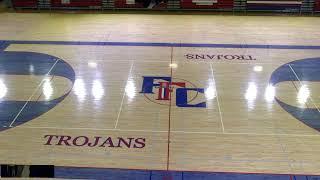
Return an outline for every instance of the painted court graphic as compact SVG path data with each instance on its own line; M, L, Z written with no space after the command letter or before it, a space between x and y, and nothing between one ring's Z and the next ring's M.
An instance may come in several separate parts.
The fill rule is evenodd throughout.
M75 73L72 67L63 60L53 56L40 53L26 52L7 52L3 51L0 55L1 61L1 74L6 75L38 75L62 76L74 83L75 79ZM202 102L194 104L191 103L199 95L204 95L205 89L196 87L192 82L179 78L173 78L169 76L142 76L143 80L142 89L139 93L144 95L149 101L163 105L167 105L171 98L175 98L177 107L186 108L206 108L206 102ZM1 118L2 130L19 125L39 116L53 108L60 102L71 92L70 91L58 98L48 101L29 101L25 107L26 101L2 101L0 105L7 108L2 108ZM283 65L275 70L271 75L270 82L273 86L282 81L319 81L320 74L319 69L320 69L319 58L313 58L295 61ZM320 126L318 120L320 117L318 108L301 108L292 106L276 98L276 100L281 107L297 119L309 126L318 130ZM80 42L62 42L12 41L2 41L1 44L4 49L12 43L17 44L21 43L24 44L32 43L65 45L94 45L119 46L123 45L142 46L176 46L176 44L156 43L120 43L114 42L102 43ZM252 48L299 49L318 49L318 46L274 46L248 45L244 48ZM201 44L195 45L190 44L191 46L202 47L237 47L237 45L232 45L228 44L224 45ZM222 57L229 61L228 56L233 57L232 55L207 55L211 60L214 56L220 60ZM186 54L187 59L197 58L204 59L204 55L198 55ZM240 57L245 60L254 60L251 55L233 55L236 57ZM17 109L22 109L21 114L14 116ZM187 47L189 44L180 45L180 47ZM192 96L188 95L190 92L194 92ZM31 73L30 67L34 68ZM170 96L174 93L175 97ZM28 110L32 109L32 113ZM47 74L50 69L51 71Z
M39 53L25 52L0 52L0 75L15 75L26 76L30 75L45 76L60 76L69 79L73 83L75 79L75 74L71 66L64 61L56 57L49 55ZM1 101L0 104L1 108L0 109L0 125L1 123L0 130L4 130L9 128L14 127L29 121L37 117L53 108L61 102L68 95L70 91L65 94L55 99L48 101L13 101L15 100L7 101ZM16 114L17 110L20 113ZM4 86L2 89L6 89Z
M309 92L303 83L310 82L320 82L320 58L307 58L309 59L296 60L283 65L276 69L272 74L269 82L273 85L285 81L290 81L297 82L301 87L299 93L304 96L306 101L309 97ZM312 103L313 107L309 107L303 108L293 106L286 103L276 98L277 101L281 107L297 119L309 126L319 131L320 129L320 112L318 107L313 101Z
M0 156L3 163L11 164L13 157L19 162L25 164L53 164L59 168L68 166L58 171L65 173L68 169L81 172L88 170L97 174L108 172L111 178L117 171L141 179L171 177L178 179L205 179L235 177L229 172L244 173L280 174L271 176L281 179L288 179L288 174L293 174L298 178L305 178L304 174L319 174L320 160L317 149L320 141L319 85L320 77L320 46L302 45L226 44L128 42L54 41L9 41L0 41L0 147L0 153L9 156ZM257 180L268 176L257 174ZM211 172L227 172L224 176ZM39 156L48 158L39 160ZM29 150L24 152L21 147Z
M185 80L176 78L177 81L173 81L171 77L160 77L148 76L144 76L143 78L143 82L142 89L140 93L145 95L147 99L153 102L158 103L162 105L167 105L167 102L172 100L170 99L172 98L171 94L175 91L176 97L176 106L185 108L187 107L192 108L190 107L197 108L204 108L206 107L206 103L204 102L193 104L190 103L197 97L199 93L203 94L205 89L201 88L197 88L194 84ZM192 97L188 99L188 92L195 92L195 93ZM154 86L158 89L156 95L154 92ZM148 96L146 96L150 94L153 95L155 94L156 97ZM160 80L160 82L156 83L155 82L156 80ZM179 87L175 89L174 88L174 87ZM189 86L191 87L186 87Z

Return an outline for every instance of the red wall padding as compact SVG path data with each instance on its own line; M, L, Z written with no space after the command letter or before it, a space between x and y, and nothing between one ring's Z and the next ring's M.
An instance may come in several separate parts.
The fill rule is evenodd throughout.
M315 11L320 11L320 0L316 0L315 7Z
M37 0L12 0L12 3L13 7L37 7Z
M54 7L81 7L98 6L102 6L102 0L84 0L86 1L82 0L70 0L70 3L69 4L65 4L60 0L51 0L51 6Z
M233 0L218 0L218 2L213 4L214 5L197 5L197 4L192 2L192 0L181 0L180 3L181 8L190 9L232 9L233 7Z
M136 4L126 4L126 0L115 0L115 7L118 8L143 8L143 4L141 3L137 3L136 1Z

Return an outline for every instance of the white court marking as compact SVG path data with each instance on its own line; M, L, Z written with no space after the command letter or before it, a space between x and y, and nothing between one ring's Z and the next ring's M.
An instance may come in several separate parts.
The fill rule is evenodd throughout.
M61 59L57 59L53 65L50 69L49 71L45 76L40 83L33 92L24 105L21 109L17 114L9 126L10 127L14 127L12 126L16 120L19 116L26 106L28 104L35 94L39 89L42 85L47 77L48 77L52 70L58 62Z
M204 132L198 131L177 131L171 130L170 132L176 133L189 134L208 134L227 135L248 135L267 136L283 136L302 137L319 137L320 135L320 134L282 134L284 133L276 134L268 133L264 134L260 133L233 133L223 132L225 133L219 132L208 132L202 131ZM117 129L89 128L75 128L55 127L43 127L25 126L21 126L16 128L27 129L48 129L67 130L84 130L103 131L111 131L130 132L138 132L157 133L168 133L168 131L150 130L143 130L123 129Z
M117 127L120 116L122 109L123 104L125 95L126 93L126 89L124 89L124 90L120 106L117 117L114 129L117 129ZM133 66L133 62L131 62L131 66L129 72L128 77L127 79L125 88L127 87L130 77L130 76L132 72Z

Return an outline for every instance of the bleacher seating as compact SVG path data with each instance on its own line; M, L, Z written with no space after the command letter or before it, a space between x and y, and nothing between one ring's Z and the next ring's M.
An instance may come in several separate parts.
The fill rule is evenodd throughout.
M38 3L38 1L36 0L12 0L12 3L13 7L17 8L21 7L26 8L36 8Z
M248 0L247 3L247 10L254 10L273 11L300 11L301 5L302 5L302 1L298 0L276 0L278 1L270 0Z
M136 0L115 0L115 7L118 8L143 8L143 3L135 1Z
M51 6L54 7L93 7L102 6L102 0L71 0L51 0Z
M35 8L46 9L50 8L83 9L92 9L131 8L138 8L161 9L211 9L231 11L232 10L237 10L237 0L12 0L13 7L18 8ZM306 0L244 0L244 5L241 7L243 11L273 11L296 12L310 12L315 11L320 12L320 0L310 1L312 4L306 4Z
M160 2L160 3L156 5L151 9L166 9L167 7L167 2Z
M232 9L233 7L233 0L181 0L180 6L182 7L180 8L191 9Z
M314 10L320 12L320 0L316 0L315 5L315 6Z

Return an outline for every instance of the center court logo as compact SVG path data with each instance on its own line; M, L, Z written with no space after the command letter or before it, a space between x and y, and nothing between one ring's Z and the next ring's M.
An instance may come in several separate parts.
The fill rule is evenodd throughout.
M150 101L162 105L174 105L174 100L177 107L188 108L206 108L206 102L197 102L197 98L200 94L204 94L204 88L198 88L192 83L186 80L182 79L162 76L143 76L143 80L142 89L140 94L144 94L145 98Z

